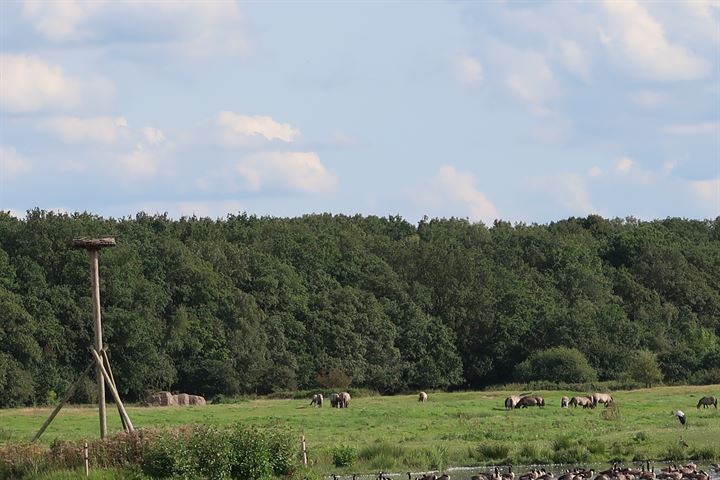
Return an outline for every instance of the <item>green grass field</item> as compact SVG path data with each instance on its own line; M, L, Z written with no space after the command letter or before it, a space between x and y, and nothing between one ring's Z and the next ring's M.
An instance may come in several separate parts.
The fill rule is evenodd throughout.
M423 470L478 464L580 463L677 458L716 460L720 457L720 410L695 408L697 401L703 395L720 395L720 385L695 387L665 387L613 393L617 404L617 417L608 414L601 406L594 410L560 409L560 397L581 392L534 392L546 398L547 407L505 411L502 403L509 392L430 393L428 403L418 404L416 396L370 397L353 399L349 409L317 408L309 407L309 400L258 400L201 407L129 407L129 413L136 427L162 427L193 423L224 425L234 422L285 426L298 436L305 434L312 470L323 473ZM97 437L97 410L90 406L64 408L43 436L42 443L49 444L54 441ZM0 409L0 443L29 440L50 412L49 408ZM357 458L349 466L337 467L334 460L344 451ZM680 409L688 415L688 429L682 428L671 412ZM116 432L121 427L116 411L109 408L109 429Z

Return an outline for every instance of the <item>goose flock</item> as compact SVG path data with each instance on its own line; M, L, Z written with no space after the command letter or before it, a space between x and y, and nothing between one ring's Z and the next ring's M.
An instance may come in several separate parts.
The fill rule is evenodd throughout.
M510 465L506 473L501 473L499 467L494 467L490 472L479 472L469 478L473 480L711 480L710 475L693 463L689 463L683 466L673 464L661 469L657 473L649 461L640 464L638 468L627 467L621 468L615 464L609 469L597 472L593 469L577 468L565 470L557 475L545 470L545 468L533 469L517 476ZM450 476L446 473L439 476L433 473L426 473L413 479L412 473L407 472L407 480L451 480ZM388 474L381 472L377 475L376 480L392 480ZM716 474L720 474L720 464L712 464L710 468ZM332 475L333 480L340 480L336 475ZM356 475L352 475L353 480L356 480Z

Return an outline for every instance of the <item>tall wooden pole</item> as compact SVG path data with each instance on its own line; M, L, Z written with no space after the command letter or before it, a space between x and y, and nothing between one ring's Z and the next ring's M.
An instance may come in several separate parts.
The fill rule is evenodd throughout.
M115 246L117 241L112 237L91 238L85 237L80 237L72 239L72 246L75 248L81 248L87 250L90 260L90 275L92 294L92 300L94 332L94 339L93 346L96 352L101 352L103 348L100 295L99 268L99 252L102 248ZM96 365L96 372L99 413L100 436L103 440L107 435L107 427L105 393L105 384L102 369L102 364Z
M103 347L100 299L99 270L99 250L88 250L90 261L90 270L92 290L94 329L94 347L97 352L102 351ZM105 396L105 384L100 364L96 366L97 391L99 411L99 417L100 435L103 440L107 436L107 431L106 407Z

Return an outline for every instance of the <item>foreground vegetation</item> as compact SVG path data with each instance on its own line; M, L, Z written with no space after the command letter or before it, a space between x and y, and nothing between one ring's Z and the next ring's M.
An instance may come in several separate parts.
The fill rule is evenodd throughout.
M720 446L717 441L720 430L720 412L714 409L695 409L696 402L703 394L720 394L720 385L697 387L670 387L614 392L617 409L563 409L559 408L560 396L574 392L540 391L548 403L545 408L504 411L503 401L508 392L431 393L428 404L419 404L415 395L354 398L349 409L312 408L307 400L260 399L203 407L129 408L133 422L140 427L169 427L195 423L208 427L224 428L237 423L285 431L294 453L299 451L299 437L303 433L307 440L311 471L302 473L345 473L442 469L450 466L497 464L623 462L647 459L694 459L705 461L720 459ZM96 436L98 412L90 406L63 410L42 439L44 445ZM0 433L8 445L31 437L48 413L47 409L0 409ZM688 417L688 429L683 429L670 412L683 409ZM119 422L113 415L110 424L111 429L120 430Z
M472 224L462 219L425 219L415 226L398 217L312 215L290 219L232 215L222 220L188 218L177 220L143 214L115 221L87 214L64 215L34 210L22 221L0 211L0 406L45 405L62 395L90 360L86 348L93 342L87 254L68 247L71 237L82 235L117 235L119 246L101 253L101 287L105 337L122 396L131 400L141 399L148 388L170 389L207 396L264 393L292 389L362 387L389 393L420 389L478 388L511 381L573 382L613 380L641 383L720 383L720 219L701 221L674 219L646 222L633 219L573 218L546 225ZM89 376L73 400L91 404L95 390ZM546 368L554 357L579 368Z

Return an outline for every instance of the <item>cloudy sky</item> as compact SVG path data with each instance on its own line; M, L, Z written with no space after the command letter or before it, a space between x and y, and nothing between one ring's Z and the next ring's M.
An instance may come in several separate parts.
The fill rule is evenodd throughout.
M464 217L474 221L546 222L574 215L713 218L720 215L720 3L706 0L643 3L630 0L539 2L323 2L101 1L0 1L0 207L22 217L28 208L91 212L120 218L140 211L218 217L243 211L259 215L292 216L315 212L401 215L414 222L423 216Z

